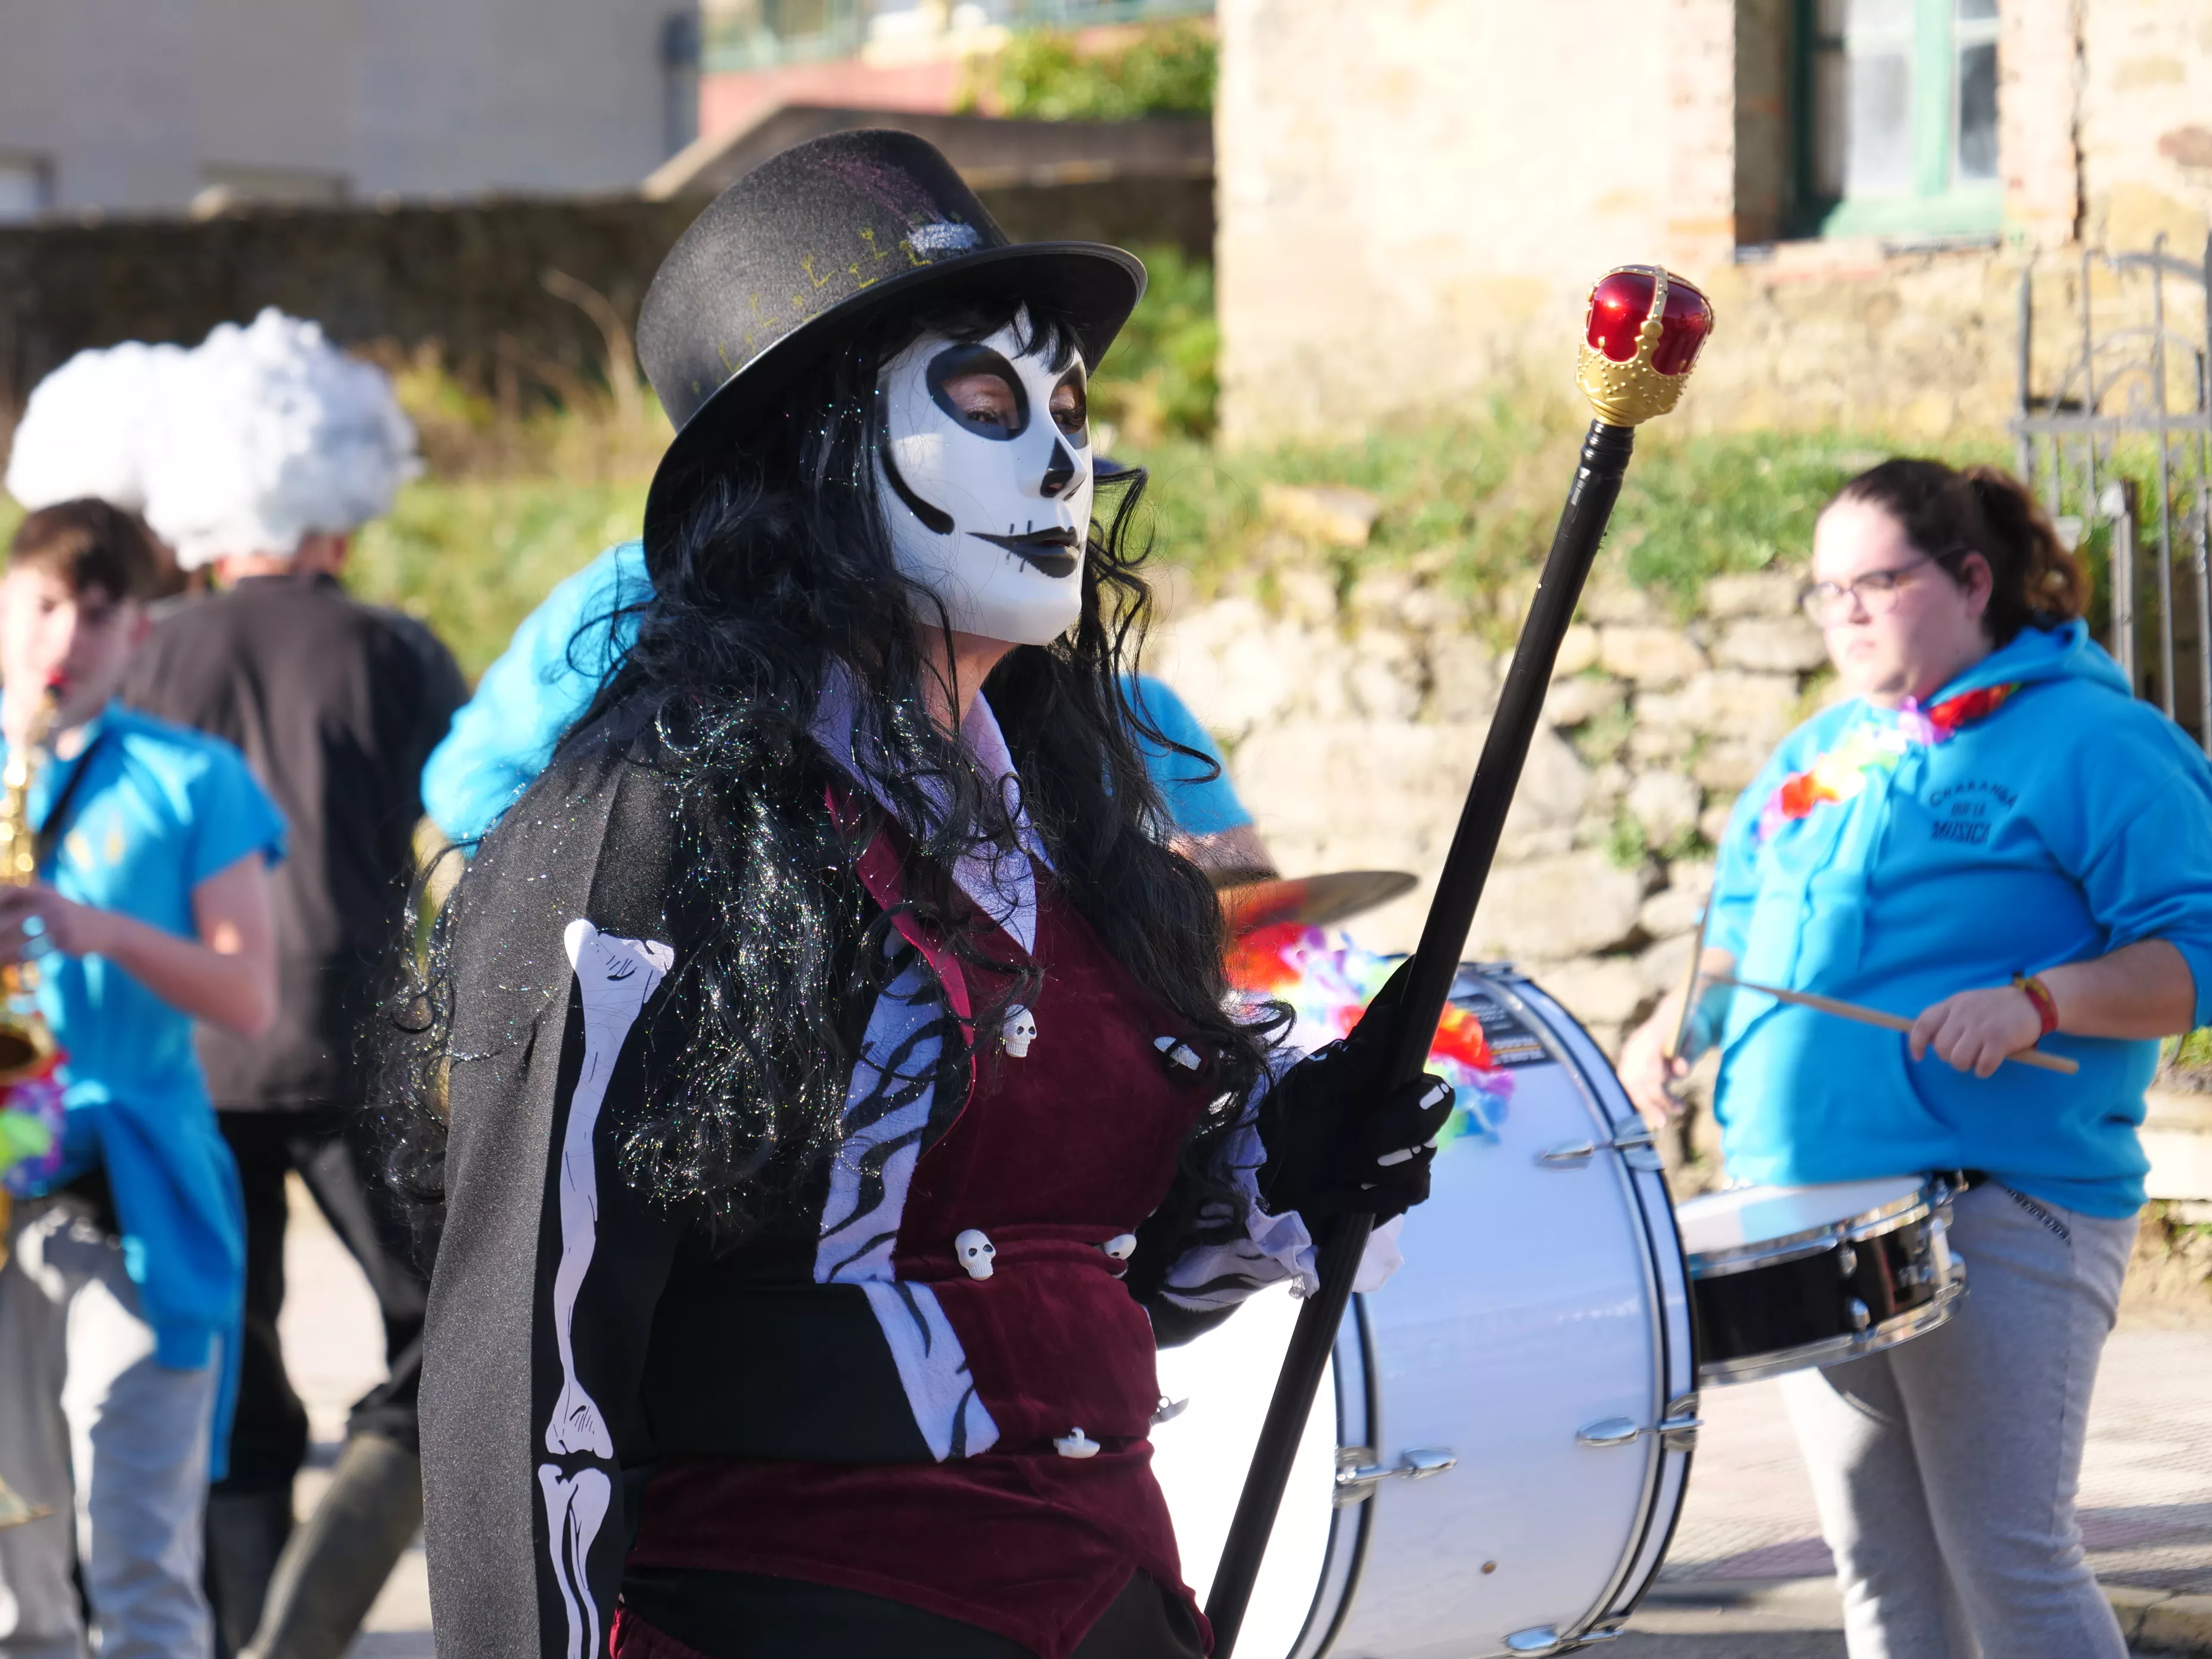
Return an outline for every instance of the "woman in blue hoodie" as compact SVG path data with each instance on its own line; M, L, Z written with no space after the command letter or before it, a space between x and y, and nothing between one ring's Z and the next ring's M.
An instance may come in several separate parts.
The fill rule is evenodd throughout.
M2143 702L2087 632L2085 577L2021 484L2002 471L1899 459L1848 483L1818 520L1808 604L1849 697L1793 732L1739 802L1720 851L1705 969L1870 1005L1915 1019L1906 1036L1737 992L1717 1023L1723 1055L1715 1104L1731 1178L1791 1185L1958 1169L1986 1175L1958 1200L1950 1238L1970 1267L1971 1292L1947 1326L1887 1352L1784 1379L1841 1582L1852 1659L1944 1658L1979 1650L2010 1659L2123 1659L2124 1643L2083 1558L2073 1505L2090 1392L2130 1251L2147 1164L2136 1135L2160 1037L2212 1022L2212 766L2176 726ZM1666 1085L1682 1070L1659 1052L1680 1009L1671 998L1626 1047L1622 1076L1647 1112L1667 1109ZM2077 1061L2073 1076L2001 1063L2033 1045Z

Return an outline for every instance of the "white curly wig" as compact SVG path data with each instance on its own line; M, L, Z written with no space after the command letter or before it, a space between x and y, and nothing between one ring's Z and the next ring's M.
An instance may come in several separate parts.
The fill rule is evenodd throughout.
M94 497L130 512L143 513L146 507L145 463L154 428L189 356L181 347L129 342L107 349L81 351L39 382L30 395L14 434L4 483L8 493L31 512L70 500Z
M270 307L246 327L222 324L191 353L160 404L144 464L144 516L188 570L230 555L290 555L310 532L348 532L389 510L399 486L420 470L412 426L398 406L388 376L374 366L349 357L327 343L319 327Z

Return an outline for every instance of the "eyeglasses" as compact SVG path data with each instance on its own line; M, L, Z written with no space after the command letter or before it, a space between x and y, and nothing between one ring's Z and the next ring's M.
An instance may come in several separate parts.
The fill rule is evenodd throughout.
M1849 614L1853 605L1863 606L1869 617L1885 616L1894 611L1900 588L1907 585L1914 571L1933 562L1924 557L1905 566L1865 573L1847 583L1824 581L1810 585L1801 594L1800 605L1809 619L1820 627Z

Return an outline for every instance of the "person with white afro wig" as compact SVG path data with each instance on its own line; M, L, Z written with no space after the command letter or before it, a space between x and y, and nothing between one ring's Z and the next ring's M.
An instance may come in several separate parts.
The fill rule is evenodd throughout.
M94 498L128 513L143 514L146 505L144 466L150 441L189 356L182 347L134 342L78 352L35 386L15 430L5 477L5 489L29 513L70 501Z
M420 471L414 432L382 370L344 355L328 342L319 326L270 307L246 326L222 324L188 355L159 404L144 461L144 514L186 570L237 559L293 559L315 538L342 538L389 510L400 485Z
M246 327L220 326L189 357L147 459L147 518L188 568L211 567L220 586L171 609L132 662L122 695L134 708L235 744L283 812L291 855L270 874L279 985L275 1026L253 1042L204 1028L198 1047L219 1127L239 1171L247 1262L241 1379L226 1474L206 1498L206 1580L223 1650L247 1659L337 1659L421 1522L416 1393L428 1284L404 1205L378 1179L379 1152L368 1130L366 1036L375 1018L386 955L403 940L422 767L468 690L451 653L416 618L354 599L338 580L353 530L385 511L416 466L413 433L381 371L340 354L314 325L268 309ZM332 1217L375 1291L394 1375L356 1407L324 1503L307 1524L293 1528L294 1480L306 1455L307 1419L278 1345L288 1176L296 1170Z

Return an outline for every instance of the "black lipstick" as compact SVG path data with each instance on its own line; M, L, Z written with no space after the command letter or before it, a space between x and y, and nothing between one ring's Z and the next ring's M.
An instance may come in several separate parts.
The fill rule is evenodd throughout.
M973 536L1009 551L1049 577L1062 578L1073 574L1079 564L1077 550L1080 544L1074 529L1064 526L1019 535L999 535L979 532L969 532Z

